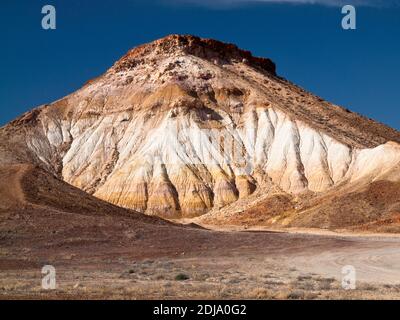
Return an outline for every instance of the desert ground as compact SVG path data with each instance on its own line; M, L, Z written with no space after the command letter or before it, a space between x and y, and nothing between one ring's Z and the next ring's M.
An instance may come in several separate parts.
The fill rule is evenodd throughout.
M0 261L0 299L7 299L396 299L400 298L400 237L393 235L354 235L317 232L302 230L281 232L261 230L209 230L193 226L167 225L142 225L128 217L121 218L109 217L95 217L88 215L71 215L69 224L59 225L59 219L52 219L57 213L31 212L36 218L47 222L39 232L33 232L31 236L25 238L20 231L29 226L29 219L21 212L18 216L20 229L6 230L8 223L2 223ZM57 289L53 290L41 289L41 267L48 264L56 268ZM353 265L356 270L356 290L346 290L342 288L342 268L346 265ZM14 215L6 220L16 219ZM58 231L51 237L56 227Z

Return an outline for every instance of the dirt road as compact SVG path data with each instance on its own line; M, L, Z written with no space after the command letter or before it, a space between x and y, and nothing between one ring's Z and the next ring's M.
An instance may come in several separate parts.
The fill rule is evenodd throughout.
M375 237L353 237L345 239L351 243L346 247L339 248L335 247L329 247L319 252L299 252L292 256L284 258L286 263L295 265L296 267L304 272L311 272L339 279L343 277L342 270L343 266L350 265L355 267L357 280L362 281L375 283L400 284L400 238L394 238L378 239Z

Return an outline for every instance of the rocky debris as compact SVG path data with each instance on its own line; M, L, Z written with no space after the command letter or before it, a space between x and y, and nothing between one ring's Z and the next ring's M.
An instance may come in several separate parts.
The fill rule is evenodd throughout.
M276 69L275 65L270 59L253 56L250 51L242 50L235 45L226 43L211 39L204 39L190 35L171 35L148 44L142 45L135 48L128 52L128 54L115 64L115 70L118 72L134 68L139 64L144 63L142 59L154 53L158 55L165 54L176 54L180 52L187 55L192 55L200 58L214 61L218 64L221 60L227 63L239 62L246 63L275 75Z

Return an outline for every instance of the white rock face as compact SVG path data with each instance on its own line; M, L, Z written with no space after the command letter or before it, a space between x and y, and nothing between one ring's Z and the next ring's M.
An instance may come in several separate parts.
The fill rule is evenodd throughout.
M254 109L242 114L238 121L244 124L236 128L228 121L219 128L203 128L190 112L171 117L167 111L162 119L150 118L147 123L142 122L144 115L138 115L137 119L123 123L120 114L111 115L92 122L80 120L70 126L60 122L58 126L49 127L46 133L49 145L33 140L28 144L46 163L51 151L50 145L57 146L73 140L64 156L62 175L66 181L112 203L151 214L160 214L172 217L179 215L190 216L204 213L215 206L222 207L237 200L241 196L249 194L268 177L285 192L298 193L307 191L322 192L343 182L353 182L366 177L376 179L399 163L400 149L398 143L388 143L372 149L354 148L341 143L325 134L317 131L299 121L292 120L282 112L271 107ZM237 182L245 176L244 182Z
M331 105L277 77L272 70L255 60L251 63L236 56L244 53L221 44L206 43L186 37L188 44L177 36L164 39L132 51L103 75L68 97L42 108L33 129L29 129L25 137L28 148L47 169L60 173L64 180L109 202L150 214L172 217L188 217L200 215L215 207L222 207L249 195L262 184L273 184L287 193L322 192L344 183L377 179L400 163L400 148L397 142L385 142L399 134L393 130L348 113L339 107ZM371 126L372 134L359 130L357 122ZM229 50L221 56L218 46Z

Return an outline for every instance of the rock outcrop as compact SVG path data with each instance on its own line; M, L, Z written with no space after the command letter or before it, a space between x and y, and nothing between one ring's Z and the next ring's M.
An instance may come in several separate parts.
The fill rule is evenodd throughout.
M29 112L1 129L0 162L4 164L32 162L69 183L97 197L117 205L149 214L171 218L192 217L226 206L249 196L260 188L267 188L293 195L318 194L349 184L367 184L380 179L400 180L400 175L396 169L400 162L400 132L322 100L276 75L275 63L268 59L255 57L231 44L190 36L173 35L132 49L103 75L88 82L83 88L60 100Z

